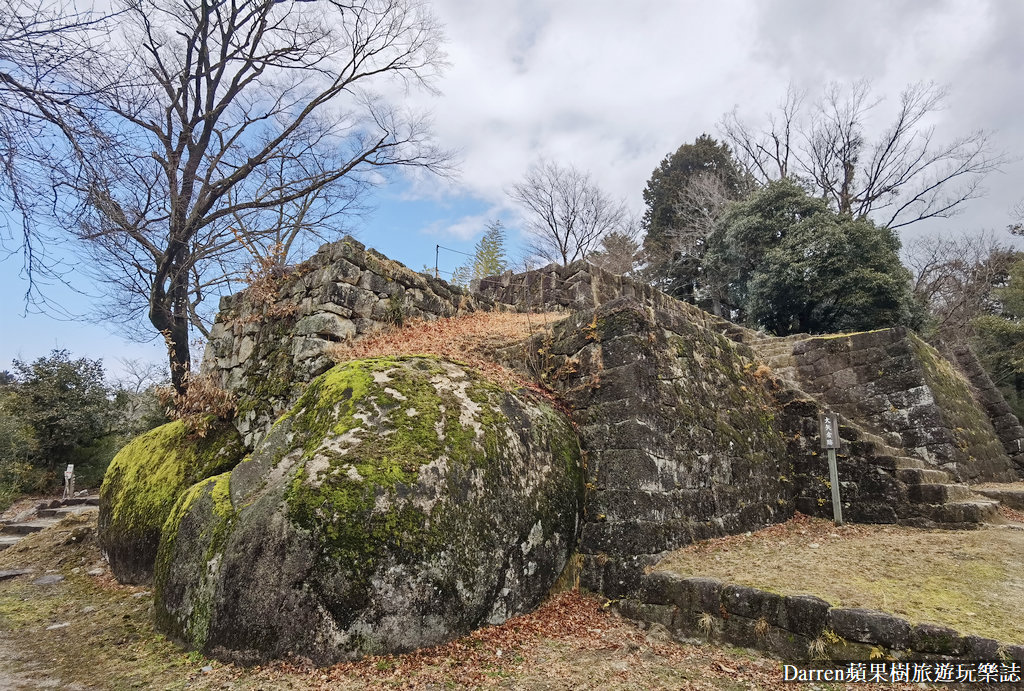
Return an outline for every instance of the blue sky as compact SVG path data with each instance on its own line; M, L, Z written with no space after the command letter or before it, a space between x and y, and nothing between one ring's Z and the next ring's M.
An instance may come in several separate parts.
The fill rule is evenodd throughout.
M357 222L359 240L416 269L433 264L435 243L469 252L489 219L501 219L508 229L513 258L522 251L521 220L505 192L534 162L545 159L585 169L606 192L641 214L643 185L662 157L706 131L716 136L718 120L735 107L746 120L756 122L779 101L789 83L814 91L832 80L871 79L876 94L885 98L877 109L879 126L904 85L930 80L949 87L944 109L931 118L939 140L981 129L993 130L993 143L1016 159L986 181L987 197L970 203L959 217L909 229L905 235L1002 230L1024 195L1020 155L1024 153L1024 53L1019 46L1019 28L1024 25L1024 4L989 0L919 2L902 0L831 3L815 0L647 1L576 0L462 3L458 0L439 0L431 4L446 32L449 67L435 85L439 93L409 92L406 104L432 113L438 143L459 153L459 175L451 179L402 179L374 193L375 210ZM75 356L102 357L113 374L119 357L163 360L162 345L133 343L118 334L124 328L87 319L65 322L45 314L24 314L21 259L13 255L0 263L0 368L8 367L11 358L33 359L56 347L67 347ZM88 296L55 289L48 296L72 313L90 314ZM441 268L450 271L463 259L458 254L442 253ZM86 277L76 273L70 280L84 294L95 290Z

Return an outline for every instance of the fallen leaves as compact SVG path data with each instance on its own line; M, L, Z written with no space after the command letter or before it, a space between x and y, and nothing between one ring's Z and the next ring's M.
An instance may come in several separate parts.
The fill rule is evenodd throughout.
M564 318L564 313L475 312L470 314L428 321L412 319L403 326L361 337L349 343L339 344L331 348L329 355L337 362L363 358L411 355L432 355L468 365L489 379L507 388L527 388L543 395L547 395L535 382L514 369L498 362L497 351L523 341L532 335L547 329L551 324Z

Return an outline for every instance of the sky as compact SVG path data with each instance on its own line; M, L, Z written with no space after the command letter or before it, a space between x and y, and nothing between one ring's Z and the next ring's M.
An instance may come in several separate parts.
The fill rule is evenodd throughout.
M990 131L992 146L1009 161L985 181L986 197L969 202L956 218L910 226L903 239L922 234L1003 231L1024 194L1024 102L1024 53L1019 44L1019 28L1024 25L1024 3L995 0L863 0L853 3L789 0L648 1L560 0L481 1L437 0L431 8L445 30L448 68L435 83L437 93L409 92L407 105L431 112L438 144L457 153L458 174L450 178L397 179L373 193L373 211L351 223L358 240L417 270L434 263L436 245L469 253L490 219L504 221L514 258L522 251L522 219L506 192L535 161L546 160L583 169L612 197L621 199L638 215L643 212L642 191L653 170L666 155L705 132L718 137L722 115L735 109L742 120L756 124L781 100L789 84L813 94L831 81L870 80L880 103L867 127L882 127L901 90L911 82L933 82L948 89L943 108L930 121L940 142L981 129ZM32 360L55 348L67 348L76 356L103 358L111 375L120 372L119 358L163 359L161 343L137 344L124 338L125 325L99 323L94 319L62 320L24 305L20 257L0 260L0 370L14 358ZM75 314L88 314L93 287L84 276L70 276L74 290L54 287L49 296ZM438 260L442 271L452 271L465 257L443 249Z

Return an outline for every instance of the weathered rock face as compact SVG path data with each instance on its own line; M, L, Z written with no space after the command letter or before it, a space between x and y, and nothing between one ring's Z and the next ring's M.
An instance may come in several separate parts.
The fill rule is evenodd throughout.
M244 454L240 436L232 426L223 424L206 431L205 437L192 436L183 422L177 421L159 427L138 437L122 448L110 463L100 491L100 509L98 523L98 538L115 577L122 583L146 583L151 580L162 527L176 501L193 483L235 467Z
M709 537L754 529L792 516L791 464L776 419L778 409L764 382L754 375L755 365L743 348L703 325L700 310L677 303L658 310L629 297L602 304L597 310L578 313L556 326L552 338L534 341L538 374L570 404L588 460L589 481L592 485L579 550L584 556L583 585L614 598L629 588L630 573L654 562L661 553Z
M570 422L544 402L504 391L458 366L430 357L358 360L338 366L313 381L293 408L273 428L249 458L228 474L196 485L179 501L165 527L156 574L157 623L162 630L198 649L243 662L295 653L323 663L432 645L536 606L562 571L574 544L582 510L583 476L579 446Z
M259 287L222 299L202 365L202 373L212 375L219 386L238 394L236 424L248 448L252 448L278 417L294 403L308 382L335 364L327 352L335 344L416 318L431 319L455 315L491 305L485 298L471 296L464 290L410 269L369 249L349 236L322 247L315 255L288 273Z

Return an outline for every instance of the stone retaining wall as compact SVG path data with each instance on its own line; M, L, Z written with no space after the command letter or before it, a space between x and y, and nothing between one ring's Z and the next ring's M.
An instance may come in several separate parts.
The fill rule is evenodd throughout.
M629 298L621 298L573 315L555 326L552 337L535 339L532 345L538 375L570 406L587 460L589 493L579 549L584 558L581 584L613 597L664 552L707 538L751 530L792 517L793 505L785 441L776 424L777 408L765 381L757 378L749 350L693 320L690 306L666 304L662 310Z
M213 377L217 385L238 395L238 409L235 423L249 448L267 431L278 415L295 402L306 384L335 364L327 352L334 345L414 318L433 319L496 307L486 297L472 296L466 290L411 270L348 237L322 247L313 257L276 278L222 299L200 371Z
M963 635L953 629L931 624L912 624L903 618L875 610L832 607L828 602L810 595L781 595L746 586L727 584L712 578L683 577L669 572L653 572L643 577L635 590L615 603L615 607L623 616L640 622L662 625L678 640L708 639L764 650L788 660L828 659L844 661L876 659L880 655L906 660L996 660L1001 658L1024 662L1024 646L1004 644L992 639L971 635Z
M907 329L903 327L845 335L817 337L798 342L794 347L797 383L807 392L882 437L893 447L903 449L966 482L1011 482L1017 479L1016 471L986 413L974 398L968 382L945 358Z
M963 345L952 348L951 357L974 388L977 399L988 415L1005 451L1014 462L1019 476L1024 480L1024 427L1014 414L1003 395L995 385L970 347Z

